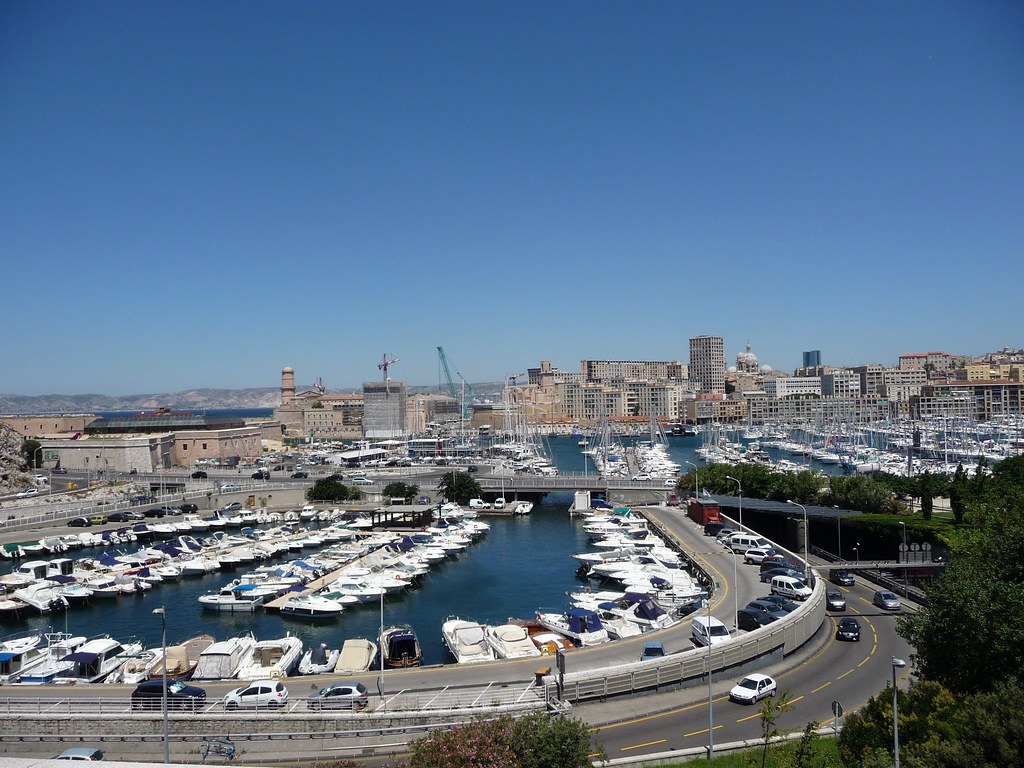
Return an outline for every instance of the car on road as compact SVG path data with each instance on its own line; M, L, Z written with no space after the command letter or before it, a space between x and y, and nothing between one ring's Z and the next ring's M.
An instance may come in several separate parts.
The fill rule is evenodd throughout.
M39 488L30 488L17 493L16 496L18 498L26 498L36 496L40 494Z
M830 569L829 574L829 581L840 586L854 586L855 580L853 576L848 570L842 569Z
M861 628L857 620L849 617L845 617L840 620L837 626L835 636L836 640L842 640L859 641Z
M356 477L351 480L352 484L356 486L366 486L373 485L373 481L372 481L365 477Z
M179 680L169 680L167 684L167 701L168 711L179 711L198 712L205 707L207 699L206 691L202 688L187 684ZM164 688L162 679L144 681L135 688L131 695L131 709L136 711L145 710L162 710Z
M86 517L74 517L67 521L66 525L70 527L90 527L92 524L90 519Z
M752 704L764 698L777 695L777 682L770 676L758 673L753 673L744 678L730 690L729 695L730 700L742 703Z
M875 592L872 599L872 603L877 607L889 611L901 611L901 603L897 595L890 591L886 590L880 590Z
M842 611L846 610L846 601L840 590L827 590L826 595L827 609L834 611Z
M721 530L725 528L726 524L720 521L711 521L704 524L703 532L705 536L717 536Z
M294 479L305 479L309 477L308 473L304 471L296 471L290 476Z
M257 479L268 480L271 478L271 474L270 470L266 469L259 469L251 474L251 479Z
M802 564L789 560L785 555L776 552L764 558L760 564L760 570L764 571L774 567L785 567L798 570L802 570Z
M368 701L368 693L366 687L361 683L342 683L326 686L307 697L307 708L312 710L333 709L345 709L359 711L367 707Z
M738 629L746 631L752 631L769 624L776 620L773 616L765 611L747 608L744 608L737 611L737 625Z
M665 653L663 643L659 641L648 641L645 644L641 654L640 659L642 661L655 658L660 658L665 656Z
M83 761L101 761L105 758L103 753L99 748L82 747L68 748L54 758L58 760Z
M651 475L647 473L638 473L640 474L635 474L630 477L632 481L651 481Z
M241 708L283 708L288 700L288 691L280 681L270 680L256 680L246 685L233 689L224 696L223 701L224 708L229 711Z
M229 482L221 485L219 490L223 493L230 492L234 492L241 491L241 486L237 483L233 483Z
M804 574L802 570L786 567L773 568L760 572L760 582L770 583L775 576L791 576L797 578L803 578Z
M775 554L775 550L771 548L756 547L745 550L743 558L745 564L759 564L764 558Z
M197 470L191 474L191 479L208 479L208 472L201 470Z
M65 468L57 466L51 469L50 472L54 474L66 475L69 471Z

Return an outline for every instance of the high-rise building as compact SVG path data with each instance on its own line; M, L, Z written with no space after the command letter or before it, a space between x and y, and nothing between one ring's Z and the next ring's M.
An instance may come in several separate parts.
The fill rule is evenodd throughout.
M701 382L701 392L724 394L725 390L725 383L726 363L724 351L724 341L722 337L714 336L700 336L689 339L690 362L689 367L689 375L691 379Z
M363 396L364 404L362 426L363 436L370 439L398 439L407 436L407 387L405 383L388 380L375 382L363 382Z
M811 350L802 352L802 367L804 368L821 367L821 354L820 350Z

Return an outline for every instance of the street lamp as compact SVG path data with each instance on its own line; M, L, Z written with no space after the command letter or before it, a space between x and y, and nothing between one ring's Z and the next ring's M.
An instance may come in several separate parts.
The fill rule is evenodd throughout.
M725 478L737 483L739 490L739 524L740 532L744 531L743 520L743 511L742 502L743 498L741 481L731 476L725 476Z
M711 587L709 583L707 601L708 617L707 641L708 643L708 659L707 663L708 671L708 697L709 719L709 734L708 757L709 761L714 758L714 742L713 733L714 729L713 720L713 703L712 680L712 647L713 645L711 631Z
M169 763L169 738L167 672L168 662L166 654L166 621L165 608L162 606L153 610L152 614L161 616L162 628L163 678L162 699L163 730L164 762L165 764Z
M684 462L694 468L695 497L695 498L699 498L698 484L697 469L698 469L696 464L689 461Z
M853 549L855 553L856 561L856 562L859 566L859 542L857 542L857 544Z
M803 513L804 523L804 551L805 573L805 580L809 580L809 544L808 521L806 508L802 505L791 500L787 500L787 503L796 506L800 507Z
M894 768L899 768L900 764L898 717L898 704L897 669L906 667L906 661L893 656L891 660L892 666L893 698L893 715L894 737Z
M839 562L843 560L841 540L841 518L837 512L836 516L837 526L837 544ZM833 505L833 509L839 510L838 505Z

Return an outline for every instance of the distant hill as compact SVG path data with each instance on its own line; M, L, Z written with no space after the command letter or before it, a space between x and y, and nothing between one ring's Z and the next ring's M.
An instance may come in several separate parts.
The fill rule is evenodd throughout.
M198 389L174 392L116 396L97 394L52 394L33 396L0 394L0 414L63 413L134 410L147 410L163 406L186 410L245 408L273 408L280 404L280 389L276 387L238 389ZM473 384L477 396L500 392L500 384ZM410 392L439 392L439 387L410 386ZM360 389L332 390L330 394L359 393ZM313 385L297 386L298 391L311 390Z

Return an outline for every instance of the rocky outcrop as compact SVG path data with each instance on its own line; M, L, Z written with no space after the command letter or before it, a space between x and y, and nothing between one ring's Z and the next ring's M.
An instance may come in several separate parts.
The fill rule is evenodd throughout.
M27 463L21 452L21 448L24 441L21 435L15 430L5 424L0 424L0 494L6 494L20 491L33 485L33 474L28 471Z

